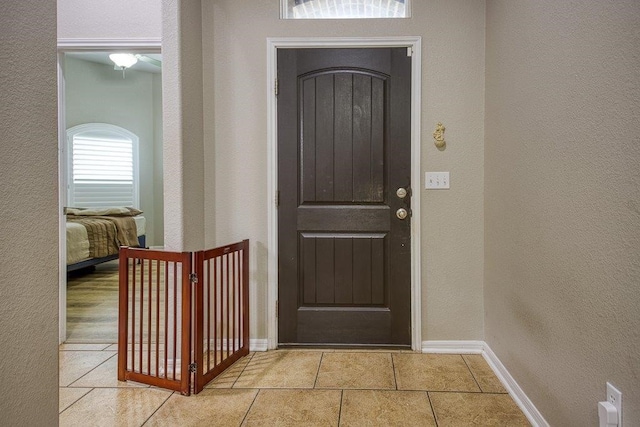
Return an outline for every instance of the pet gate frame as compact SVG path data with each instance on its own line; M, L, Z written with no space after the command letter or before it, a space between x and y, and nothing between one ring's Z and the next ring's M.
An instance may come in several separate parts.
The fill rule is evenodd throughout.
M118 381L130 380L179 392L184 395L200 392L208 382L212 380L239 359L249 353L249 239L210 250L195 252L174 252L122 247L119 256Z

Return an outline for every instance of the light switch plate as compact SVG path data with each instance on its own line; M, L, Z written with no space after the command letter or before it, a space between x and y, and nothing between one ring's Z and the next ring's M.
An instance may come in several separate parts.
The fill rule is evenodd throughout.
M449 172L425 172L425 189L449 189L450 187Z

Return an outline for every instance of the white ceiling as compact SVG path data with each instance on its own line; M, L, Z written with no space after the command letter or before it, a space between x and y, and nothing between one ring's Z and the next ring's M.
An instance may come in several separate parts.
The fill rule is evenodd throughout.
M65 54L70 57L91 62L105 64L109 65L113 67L114 63L109 58L109 54L114 52L70 52ZM161 71L161 67L160 67L140 60L130 68L132 70L159 74ZM158 61L162 61L162 54L142 54L145 56Z

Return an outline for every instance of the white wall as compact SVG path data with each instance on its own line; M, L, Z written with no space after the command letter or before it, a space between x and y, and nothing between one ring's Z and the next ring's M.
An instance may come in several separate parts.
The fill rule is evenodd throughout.
M58 38L69 39L69 38L88 39L100 38L107 39L148 39L161 37L161 0L70 0L58 0L57 4L58 16Z
M162 146L158 147L158 130L162 125L161 109L157 106L162 101L157 99L160 95L157 81L159 77L151 73L127 70L123 79L121 72L115 71L111 65L95 63L70 57L66 55L65 60L65 100L67 129L80 124L91 123L107 123L122 127L136 134L139 138L140 207L146 219L147 245L162 245L163 216L155 214L162 211L162 181L156 179L163 170L155 171L162 158ZM156 199L160 192L160 201Z
M57 426L58 414L58 204L57 164L56 5L55 0L25 0L17 2L2 2L0 17L0 126L0 276L0 371L2 375L2 397L0 401L0 414L3 425L28 426Z
M414 1L413 18L404 20L312 21L280 21L278 0L244 2L220 0L215 2L203 2L202 18L203 24L205 151L205 213L206 246L212 246L248 238L252 240L252 338L266 338L267 231L267 90L273 84L266 81L266 37L346 37L423 36L422 151L422 170L450 170L452 187L449 191L423 191L421 183L412 183L416 191L422 191L422 251L423 340L453 339L468 340L483 339L483 160L484 92L484 38L485 16L484 1L466 0L428 0ZM447 149L441 153L433 144L432 131L440 120L447 128Z
M623 423L627 427L640 425L640 145L640 2L635 0L575 2L487 0L487 41L485 205L485 306L486 340L552 426L598 426L597 402L605 399L605 381L615 384L623 392Z

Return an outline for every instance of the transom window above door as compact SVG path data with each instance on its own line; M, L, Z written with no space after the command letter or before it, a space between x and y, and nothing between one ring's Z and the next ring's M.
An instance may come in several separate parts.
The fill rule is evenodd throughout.
M281 17L284 19L355 19L378 18L406 18L410 17L410 0L281 0Z

